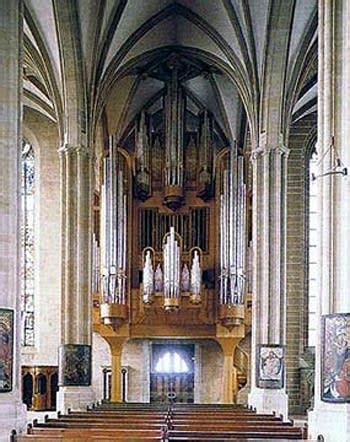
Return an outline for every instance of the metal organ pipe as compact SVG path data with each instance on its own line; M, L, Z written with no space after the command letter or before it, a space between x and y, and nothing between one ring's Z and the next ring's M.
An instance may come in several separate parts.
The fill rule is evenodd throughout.
M151 257L151 253L148 249L145 256L145 261L143 271L143 301L147 303L148 302L150 302L152 296L154 291L154 272Z
M174 227L170 227L170 233L166 239L163 250L164 258L164 292L165 298L178 298L180 289L180 248L175 237Z
M238 258L237 254L240 230L239 229L238 221L239 203L239 192L237 180L238 176L237 157L237 150L236 143L234 143L234 147L231 151L230 172L230 177L231 181L230 186L231 190L230 195L230 209L233 216L231 219L231 242L230 247L231 251L230 262L230 303L234 304L238 303L237 288L237 270Z
M172 77L167 83L166 88L167 90L165 98L165 111L166 141L166 156L165 179L166 186L178 186L182 187L183 183L183 138L184 116L184 98L182 88L178 79L178 67L175 60L175 63L172 67Z
M150 172L151 168L150 163L150 156L149 133L148 117L145 111L141 111L140 117L135 129L135 146L136 144L135 162L136 172L135 170L136 183L137 189L141 198L146 198L150 191L151 179Z
M198 295L200 294L201 288L201 268L199 258L199 254L197 250L195 250L192 262L191 273L191 282L190 287L191 293Z
M237 165L238 165L238 174L237 174L240 185L239 188L239 206L238 204L239 212L239 216L238 229L239 229L237 253L237 279L238 303L243 303L244 292L245 272L245 255L246 251L245 242L246 214L246 189L244 183L244 166L243 157L239 157Z
M238 155L237 146L235 142L230 151L230 155L229 168L223 171L223 180L222 193L220 196L220 265L221 269L220 274L220 302L223 304L241 304L244 302L245 280L245 243L246 221L246 191L244 181L244 164L243 157Z
M126 256L127 252L126 248L127 234L127 196L124 187L124 176L122 166L118 164L118 152L114 142L110 139L109 158L104 158L104 182L102 186L102 232L101 239L103 250L102 275L103 291L103 296L104 302L126 304Z
M109 207L110 201L109 197L110 193L110 159L106 157L103 160L103 171L104 181L101 193L102 197L101 204L101 212L102 218L101 227L101 244L103 252L102 265L101 274L102 272L102 284L103 296L104 302L109 302L109 284L110 262L110 217L109 219L110 209Z
M116 157L116 150L112 139L111 137L109 142L110 146L109 147L110 157L109 174L110 190L108 194L109 204L109 257L110 262L109 273L109 302L115 302L116 294L117 287L116 286L117 273L116 250L116 201L115 197L116 193L116 177L115 173Z
M97 293L99 290L100 286L99 282L100 268L100 249L95 233L93 233L92 238L92 293Z

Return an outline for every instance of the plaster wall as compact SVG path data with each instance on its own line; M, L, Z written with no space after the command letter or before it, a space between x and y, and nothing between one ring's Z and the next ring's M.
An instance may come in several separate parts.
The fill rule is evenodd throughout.
M60 250L60 193L59 170L58 138L55 124L50 121L35 111L25 109L24 116L24 126L23 130L24 136L34 147L36 166L35 189L36 193L35 220L35 323L35 347L22 347L22 365L58 365L58 353L60 326Z
M223 355L220 346L214 341L196 341L195 359L195 401L202 403L216 403L221 401L222 393ZM122 365L128 368L128 392L127 397L129 402L149 402L150 398L150 372L151 350L151 341L146 339L138 339L127 342L124 347L122 355ZM94 344L98 344L101 348L100 337L93 337L93 361L94 367L93 372L99 370L99 375L102 380L102 368L96 368L97 361L103 360L98 356L102 354L103 349L97 350ZM102 396L102 389L99 379L98 381L93 374L93 386L97 393L97 398ZM110 365L110 355L107 359L104 355L103 365Z

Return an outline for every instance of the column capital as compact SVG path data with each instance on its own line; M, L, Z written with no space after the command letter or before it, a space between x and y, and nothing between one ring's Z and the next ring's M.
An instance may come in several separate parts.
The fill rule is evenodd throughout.
M253 150L251 152L250 158L252 162L260 158L261 157L272 154L279 154L280 156L284 156L283 155L287 158L289 154L290 150L283 144L280 144L276 146L263 145L265 146L259 146Z
M92 153L90 149L85 145L84 144L74 145L66 143L65 144L61 146L58 150L59 155L60 154L66 154L73 153L86 155L90 157L92 157Z

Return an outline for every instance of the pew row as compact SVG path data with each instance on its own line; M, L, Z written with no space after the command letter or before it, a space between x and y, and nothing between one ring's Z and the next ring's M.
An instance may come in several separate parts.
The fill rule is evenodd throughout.
M307 438L306 430L294 426L292 422L283 422L282 417L271 414L258 414L255 410L233 405L187 405L155 406L151 404L101 404L88 409L84 412L70 411L66 414L58 413L56 420L45 416L45 422L41 423L34 421L33 425L29 425L27 435L19 435L13 434L12 441L24 441L28 439L34 439L38 441L58 440L73 441L121 440L130 441L198 441L215 440L219 441L232 440L246 441L251 440L299 440Z

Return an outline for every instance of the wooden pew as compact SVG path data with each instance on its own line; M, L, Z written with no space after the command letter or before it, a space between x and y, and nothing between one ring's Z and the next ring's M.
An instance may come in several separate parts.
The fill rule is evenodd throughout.
M82 441L108 440L121 441L140 441L144 440L165 441L181 441L232 440L238 438L243 441L248 439L263 439L267 440L280 439L301 439L306 436L301 429L293 426L291 422L283 422L283 418L270 414L257 414L255 410L249 409L239 406L215 404L189 405L176 405L171 407L155 406L148 404L100 404L84 412L74 412L70 411L66 414L58 413L57 419L50 419L46 416L44 424L35 421L29 429L27 436L19 436L13 440L23 441L27 438L45 442L49 440Z

